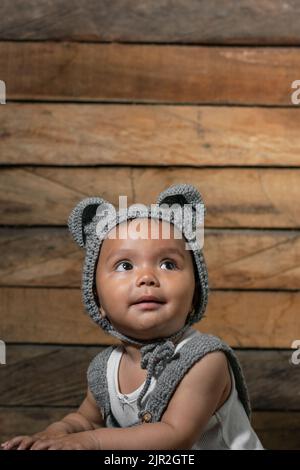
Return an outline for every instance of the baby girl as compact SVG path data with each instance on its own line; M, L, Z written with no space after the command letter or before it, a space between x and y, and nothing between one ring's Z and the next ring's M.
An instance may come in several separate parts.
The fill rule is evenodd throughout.
M45 430L30 436L17 436L2 444L3 449L99 449L200 449L264 449L250 422L250 405L247 388L241 367L233 350L218 337L202 333L191 326L202 318L207 306L209 290L206 264L198 238L190 235L191 223L194 227L203 201L198 189L189 184L175 184L161 193L157 200L158 208L177 206L177 215L187 205L191 210L191 218L170 217L170 212L158 212L154 217L149 209L132 214L122 211L116 212L111 204L99 197L86 198L78 203L69 216L69 228L75 241L85 252L82 281L83 303L88 314L105 332L119 339L119 344L104 349L90 363L87 373L87 395L77 411L48 426ZM129 225L138 222L140 237Z

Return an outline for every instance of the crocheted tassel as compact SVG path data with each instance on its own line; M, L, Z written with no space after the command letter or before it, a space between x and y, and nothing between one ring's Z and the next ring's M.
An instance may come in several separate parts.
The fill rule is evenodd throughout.
M84 231L84 227L90 223L95 215L98 208L100 204L104 203L109 204L105 200L99 197L90 197L82 200L74 207L69 216L68 221L68 228L71 233L73 238L78 245L82 248L84 248L86 243L86 237Z

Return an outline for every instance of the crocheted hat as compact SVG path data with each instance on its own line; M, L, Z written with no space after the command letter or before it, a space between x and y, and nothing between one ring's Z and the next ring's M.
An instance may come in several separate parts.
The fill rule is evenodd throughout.
M95 278L98 258L102 243L107 234L117 225L123 222L143 217L150 217L172 223L177 229L181 231L191 250L193 260L197 293L197 302L192 313L187 318L185 327L168 339L175 339L179 336L192 324L199 321L203 316L207 305L209 292L207 268L201 246L199 246L199 238L195 237L196 224L202 219L204 225L204 217L206 210L202 197L197 188L189 184L176 184L171 186L158 195L155 210L151 206L131 205L128 211L117 211L113 205L100 197L89 197L80 201L71 212L68 221L68 227L76 243L86 251L82 277L82 293L83 303L87 312L96 323L106 332L129 343L141 345L150 343L126 336L115 330L107 317L102 317L99 310L100 305L95 286ZM177 206L177 211L162 212L164 208L173 208ZM183 218L183 210L187 207L191 209L189 213L185 210Z

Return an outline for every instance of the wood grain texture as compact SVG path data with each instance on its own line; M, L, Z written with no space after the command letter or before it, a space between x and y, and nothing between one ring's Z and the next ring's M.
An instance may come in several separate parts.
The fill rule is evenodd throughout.
M205 252L212 289L206 316L195 328L217 335L237 350L248 384L254 413L252 423L264 446L271 449L300 449L300 384L299 367L291 364L292 342L300 337L299 307L300 302L299 283L300 172L299 107L291 104L291 85L300 72L300 38L300 4L295 0L232 1L166 0L162 2L119 0L105 1L87 0L83 6L74 0L29 1L3 0L0 6L0 78L6 82L8 105L1 108L0 125L0 179L0 224L10 226L0 228L0 338L7 342L7 366L0 366L0 441L17 434L37 432L73 410L83 399L86 389L86 371L88 363L102 348L117 341L104 333L84 313L80 289L83 253L70 238L65 227L69 212L81 198L100 194L117 205L119 194L128 195L128 202L154 203L159 192L172 183L187 181L199 187L207 206Z
M0 298L1 338L7 342L81 344L109 344L113 342L113 338L105 333L85 314L79 289L7 288L2 287L0 291ZM205 318L196 324L196 328L203 332L217 335L234 347L265 348L291 348L292 341L300 339L300 324L299 320L300 300L300 292L211 291Z
M24 435L33 434L46 428L50 424L61 419L69 413L78 408L71 408L65 407L61 408L45 407L22 407L10 408L0 407L0 418L1 422L0 435L0 443L13 437L19 435Z
M10 103L0 115L0 163L8 165L34 164L39 165L64 165L85 166L89 165L190 166L200 167L205 166L300 166L300 144L299 133L300 107L282 108L191 106L164 106L104 104L95 105L75 104L62 105L53 103L43 104Z
M95 44L63 42L8 42L0 42L0 61L1 79L7 83L7 100L83 101L169 103L233 104L262 105L291 105L291 83L297 79L297 73L300 69L300 54L297 48L234 47L174 46L111 44Z
M300 206L294 202L300 199L300 169L275 169L255 168L251 169L229 168L206 169L200 168L178 168L174 167L164 168L155 167L145 168L119 167L79 168L24 167L1 169L0 176L1 195L0 200L0 224L25 225L65 225L70 212L81 199L91 196L100 196L117 206L119 205L119 195L127 196L127 206L136 203L151 204L155 202L160 192L171 184L187 182L196 186L203 196L207 209L207 215L205 219L205 227L238 228L300 228Z
M299 440L300 426L300 412L272 412L254 412L251 421L252 425L266 449L282 450L284 449L291 450L295 449L300 450ZM32 434L42 430L51 423L60 419L77 408L26 407L22 407L6 408L0 407L0 415L2 424L0 432L0 443L9 438L22 434Z
M204 239L203 251L208 268L211 289L300 289L300 231L264 230L246 230L206 229ZM46 227L42 228L0 228L0 247L5 247L2 254L0 269L0 286L81 287L81 272L84 259L84 251L80 249L72 239L68 229L55 227Z
M299 438L300 432L300 413L298 412L289 413L281 412L276 412L259 412L253 413L252 424L263 444L266 449L287 450L300 450Z
M295 0L252 1L216 0L205 1L193 0L168 0L161 2L122 0L105 1L85 0L84 8L74 0L54 0L43 2L36 0L28 0L24 10L22 0L1 0L1 16L0 39L60 40L85 41L148 42L226 44L281 44L299 45L300 41L299 3Z
M79 406L85 395L87 388L86 371L90 362L98 353L102 351L104 347L85 347L81 346L71 347L36 345L7 345L7 364L0 369L0 406ZM253 410L300 411L300 381L299 366L291 364L291 350L235 350L243 368L250 395Z

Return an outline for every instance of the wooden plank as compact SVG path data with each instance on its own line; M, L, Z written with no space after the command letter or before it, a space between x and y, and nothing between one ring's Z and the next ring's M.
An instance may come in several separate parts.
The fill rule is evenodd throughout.
M243 230L206 229L204 239L204 253L208 268L211 289L300 289L300 231ZM81 272L84 259L84 251L77 246L66 228L45 227L43 228L0 228L0 247L5 247L2 253L0 269L0 286L81 287Z
M61 408L42 407L22 407L10 408L0 407L1 424L0 431L0 443L17 435L24 435L33 434L46 428L50 424L62 418L76 409L77 408L69 408L65 407Z
M299 133L300 107L288 108L231 107L142 105L138 106L126 105L102 105L74 104L64 105L52 103L42 104L11 103L0 116L0 163L10 165L27 164L50 165L115 165L202 166L300 166L300 146Z
M0 337L6 342L88 344L109 344L113 341L112 337L104 333L85 313L82 303L80 290L69 289L17 288L4 288L0 288L0 307L1 329ZM300 300L300 292L237 291L212 291L210 296L205 318L195 326L201 331L217 335L234 347L281 348L291 348L292 341L300 339L300 324L299 320Z
M0 228L0 246L5 248L2 253L2 257L0 283L7 286L11 285L34 286L79 287L81 284L81 278L80 273L84 259L84 253L73 240L69 231L65 228L53 228L15 229Z
M299 436L300 432L300 413L298 412L289 413L281 412L258 412L253 413L252 424L263 444L266 449L287 450L300 450Z
M283 411L300 410L300 365L292 364L292 354L295 350L240 350L236 351L241 363L249 390L252 408L256 410L279 410Z
M4 394L0 400L0 405L5 406L46 406L78 406L84 398L87 388L86 372L90 361L104 348L100 347L85 347L37 346L7 345L6 365L0 369L1 383L0 387Z
M7 85L7 100L51 100L78 101L82 100L116 102L114 101L160 103L197 103L265 105L291 105L291 83L297 78L294 71L300 69L300 53L297 48L235 47L133 45L123 44L103 44L44 42L8 42L0 42L0 62L1 78Z
M86 0L83 8L75 1L54 0L41 3L35 0L28 0L26 9L21 9L22 4L21 0L1 2L1 18L0 39L18 40L23 39L42 40L53 39L57 40L134 42L228 44L300 44L299 32L300 28L299 16L300 10L298 2L292 1L274 0L270 2L254 0L244 0L237 2L233 0L211 0L207 2L176 0L167 0L163 2L116 0L101 3L101 9L97 0Z
M78 406L84 398L87 386L86 375L87 368L90 362L103 348L99 347L70 347L38 345L34 346L24 345L7 345L7 364L0 369L0 406ZM297 370L300 366L290 364L291 350L235 350L244 371L253 410L300 411L300 375Z
M291 231L219 230L207 229L204 241L204 252L206 256L212 288L273 289L299 289L300 285L300 257L300 231Z
M25 167L0 169L1 200L0 198L0 224L49 225L66 225L70 211L82 198L90 196L101 196L118 207L120 195L128 196L127 204L137 203L150 204L155 202L159 193L171 184L188 182L196 186L202 194L207 208L205 227L237 228L241 227L278 228L300 228L300 206L294 202L300 199L300 169L270 169L260 168L250 169L228 168L210 169L196 168L141 168L119 167L83 168L62 168Z
M112 342L112 337L102 331L90 318L85 312L82 304L81 293L79 289L24 289L20 288L14 289L8 289L4 288L0 290L1 303L0 301L1 334L1 338L7 342L61 343L78 344L108 344Z
M299 442L300 424L300 412L254 412L251 422L253 427L261 440L266 449L283 450L281 449L296 450L300 450ZM71 412L76 410L76 408L26 407L5 408L1 406L0 411L2 425L0 432L0 443L16 435L26 435L41 431L50 424L62 418Z
M66 225L69 212L80 199L90 196L99 194L99 183L101 180L101 196L113 203L118 203L118 195L113 196L116 187L120 195L128 195L132 200L132 193L131 172L130 168L82 169L66 168L62 169L41 168L6 169L0 169L0 187L2 188L0 206L2 216L0 220L2 224L11 223ZM113 202L112 195L115 201Z

